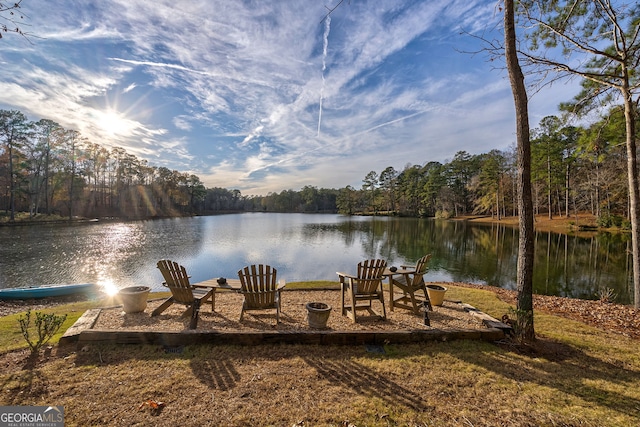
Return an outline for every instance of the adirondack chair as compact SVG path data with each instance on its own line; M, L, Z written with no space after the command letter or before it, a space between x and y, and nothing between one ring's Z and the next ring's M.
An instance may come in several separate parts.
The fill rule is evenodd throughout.
M341 286L341 305L342 315L346 315L351 318L355 324L357 321L357 311L367 310L371 316L376 316L386 319L386 312L383 294L382 282L384 278L383 275L387 264L385 260L376 259L364 260L358 264L356 277L345 273L337 272ZM372 302L377 299L382 306L382 316L373 311ZM365 304L358 304L364 300ZM345 295L347 300L345 304Z
M184 317L191 316L190 328L194 330L197 326L199 312L201 304L209 299L212 303L212 312L213 310L213 289L207 289L195 288L191 285L185 268L177 263L169 260L160 260L157 265L166 281L162 284L170 289L172 296L165 301L157 308L150 315L155 316L160 314L174 303L185 305L187 308L182 316Z
M276 282L277 270L268 265L259 264L247 266L237 272L241 283L241 288L240 293L244 295L244 299L239 320L242 321L245 311L276 309L276 322L278 325L281 309L281 292L285 285L284 281L280 282Z
M431 253L419 259L416 264L414 272L392 276L391 281L392 286L399 288L403 293L399 296L393 298L391 310L396 307L412 310L416 314L420 314L420 307L423 306L431 312L432 308L428 295L423 275L427 272L428 264L431 258ZM401 266L402 269L414 268L414 266Z

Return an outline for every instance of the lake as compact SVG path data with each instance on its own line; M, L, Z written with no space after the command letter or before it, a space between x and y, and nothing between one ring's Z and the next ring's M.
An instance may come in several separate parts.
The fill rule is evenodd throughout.
M366 258L384 258L391 265L411 264L426 253L433 254L430 269L425 277L426 281L463 281L515 289L518 229L501 225L481 225L458 221L408 218L358 217L324 214L246 213L214 216L123 222L102 222L73 225L51 225L0 227L0 288L59 283L96 283L108 290L141 284L160 291L162 278L155 265L159 259L171 259L184 265L195 283L217 276L236 277L239 269L248 264L261 263L270 264L278 269L278 277L290 282L308 280L337 280L336 271L355 272L356 263ZM633 299L630 268L630 236L623 234L599 234L588 237L537 231L534 273L534 292L542 294L594 299L600 288L611 288L617 293L617 302L631 303Z

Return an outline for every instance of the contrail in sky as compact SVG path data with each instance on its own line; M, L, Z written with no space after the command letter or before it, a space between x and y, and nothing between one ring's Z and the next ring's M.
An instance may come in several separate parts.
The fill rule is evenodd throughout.
M380 124L356 133L354 134L342 137L334 141L327 141L321 146L293 155L281 159L275 162L257 168L250 171L250 174L270 167L288 163L294 160L301 158L319 150L324 149L328 146L335 146L342 143L344 140L365 134L386 126L394 124L434 110L429 108L392 120Z
M326 60L328 45L328 38L330 30L330 25L331 19L329 15L325 21L325 27L323 39L323 45L322 68L322 84L320 96L319 109L318 127L317 132L317 136L320 136L321 121L322 117L322 112L323 96L325 79L324 78L324 72L326 69Z

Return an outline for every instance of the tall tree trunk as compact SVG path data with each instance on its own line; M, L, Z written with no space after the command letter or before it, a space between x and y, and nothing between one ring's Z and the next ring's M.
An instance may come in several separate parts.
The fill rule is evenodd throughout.
M570 168L569 164L566 165L565 178L565 217L569 219L570 201Z
M528 120L528 102L524 76L519 63L516 46L516 41L514 0L505 0L504 20L505 42L505 55L515 106L516 115L518 204L519 216L519 247L517 267L517 328L518 338L523 341L531 341L535 339L533 311L533 272L534 250L533 207L531 189L531 163L530 130Z
M553 220L552 205L552 182L551 163L551 159L549 153L547 153L547 183L548 187L547 191L548 191L547 195L548 203L548 216L549 220ZM548 146L547 149L549 150Z
M69 194L69 221L73 220L73 205L74 185L76 170L76 145L75 136L73 134L71 144L71 166L70 177L69 190L68 188Z
M640 308L640 249L639 244L640 232L639 228L640 208L638 204L640 194L638 176L637 153L635 126L635 116L634 105L631 92L630 93L627 78L623 92L625 110L627 161L629 193L629 213L632 232L632 259L634 291L634 304L635 308Z
M47 216L51 215L51 201L49 185L50 181L50 150L49 143L47 143L47 147L45 165L45 172L44 189L45 207L45 211Z
M600 181L599 158L599 152L600 151L596 152L595 171L596 176L595 195L595 214L598 219L601 215L600 206Z
M10 217L9 221L11 222L15 221L15 181L14 176L13 153L13 148L11 140L8 145L9 166L10 194Z

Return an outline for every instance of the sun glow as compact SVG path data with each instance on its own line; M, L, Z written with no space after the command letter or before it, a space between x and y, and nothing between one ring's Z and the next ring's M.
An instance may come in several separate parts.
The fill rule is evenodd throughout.
M108 110L96 112L98 116L96 122L97 124L103 131L112 136L119 135L130 135L136 126L135 122L126 118L123 114L111 109L106 109Z
M107 296L112 297L116 295L118 293L119 289L111 279L106 279L101 281L97 284L101 287L102 290Z

